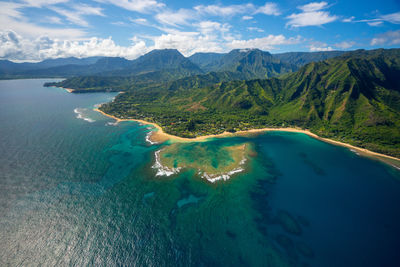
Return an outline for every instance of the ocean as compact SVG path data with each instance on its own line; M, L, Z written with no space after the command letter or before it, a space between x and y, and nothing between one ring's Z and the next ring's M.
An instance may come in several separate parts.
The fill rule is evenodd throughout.
M346 148L325 143L300 133L271 132L248 137L216 138L204 143L170 144L152 144L145 139L154 128L134 122L116 122L92 110L99 105L112 100L116 93L71 94L60 88L44 88L42 84L53 79L0 80L0 266L11 266L244 266L400 266L400 207L400 171L379 161L359 156ZM244 146L252 148L238 170L223 178L210 181L199 168L203 167L208 170L223 169L233 160L229 148ZM156 163L156 151L169 151L163 156L177 168L171 175L165 175Z

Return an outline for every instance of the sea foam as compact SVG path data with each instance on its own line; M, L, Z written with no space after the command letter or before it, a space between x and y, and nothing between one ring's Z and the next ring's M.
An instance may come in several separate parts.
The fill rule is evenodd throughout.
M146 136L145 140L152 145L157 144L159 143L157 142L151 141L151 140L150 138L153 133L153 131L149 131L146 135ZM148 127L147 129L149 129Z
M231 176L237 173L241 172L245 170L242 166L243 165L244 165L247 160L245 156L239 163L240 167L234 169L228 172L224 173L213 174L209 174L200 170L199 169L198 175L212 183L214 183L220 180L226 181L227 180L231 178ZM160 157L160 153L162 149L155 152L155 164L151 167L158 170L157 171L156 176L171 176L171 175L179 173L182 168L181 167L175 168L170 168L161 164Z
M90 123L96 122L95 121L95 120L85 116L84 113L84 112L88 110L89 109L83 108L76 108L75 107L74 112L76 115L77 113L76 118L84 120Z
M171 176L171 175L179 173L180 169L181 170L180 166L179 168L170 168L161 164L160 158L160 154L161 150L159 150L155 152L155 164L151 167L158 170L157 171L156 176Z
M109 126L117 126L118 125L118 121L114 122L108 122L104 125Z

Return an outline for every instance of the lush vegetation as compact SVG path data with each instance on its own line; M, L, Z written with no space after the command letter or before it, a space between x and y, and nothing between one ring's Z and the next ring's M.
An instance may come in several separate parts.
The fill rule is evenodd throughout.
M163 50L154 50L134 60L129 60L117 57L94 57L83 59L71 58L47 60L37 63L14 63L6 60L0 61L0 78L9 78L54 77L99 76L103 77L108 76L133 76L167 71L174 76L175 79L191 75L204 73L199 67L174 49L165 49Z
M110 58L106 58L102 59L102 67L110 70L113 65L123 68L114 71L104 72L100 75L81 76L69 78L62 82L45 84L48 86L57 86L68 88L76 89L76 92L110 91L124 91L153 88L158 87L165 89L172 87L198 88L221 82L237 80L246 80L260 78L266 78L280 75L296 70L297 66L277 60L269 53L257 49L243 50L232 50L229 54L201 53L190 56L190 60L182 55L176 50L155 50L135 60L126 67L127 62L121 61L114 58L111 62L118 62L114 64L109 64ZM201 69L192 62L196 62L203 68ZM176 81L172 85L171 81Z
M312 62L317 62L340 56L346 52L340 51L321 51L319 52L291 52L276 54L273 55L273 57L281 61L289 63L297 66L300 67Z
M139 88L118 96L114 102L101 106L103 111L122 118L135 118L156 122L167 132L175 135L187 137L264 127L287 126L296 126L309 129L319 135L349 143L375 151L400 157L400 78L400 49L381 50L357 51L344 54L338 57L319 62L313 62L303 67L297 72L277 78L220 82L211 85L200 78L208 77L200 75L172 82L168 86Z

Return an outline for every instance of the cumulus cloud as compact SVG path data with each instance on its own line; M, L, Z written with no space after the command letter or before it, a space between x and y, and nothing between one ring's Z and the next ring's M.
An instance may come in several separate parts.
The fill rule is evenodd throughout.
M314 26L318 26L332 22L338 19L338 16L332 15L327 11L321 11L329 6L326 2L313 2L315 3L310 3L306 5L300 6L297 8L304 11L296 14L294 13L286 17L289 20L286 25L287 26L295 28L297 27Z
M337 48L345 50L350 48L354 46L355 44L355 42L353 41L342 41L344 42L337 43L336 42L335 47L337 47Z
M400 30L396 30L398 31L389 31L382 34L377 35L376 37L372 39L370 43L372 46L383 45L387 44L390 45L396 45L400 44Z
M114 41L110 38L105 39L99 38L91 38L85 41L64 41L57 39L53 39L47 36L42 36L35 39L28 39L22 37L13 31L9 30L0 32L0 58L18 61L37 61L49 58L74 57L106 56L115 57L124 57L130 59L135 58L147 52L149 48L148 48L143 40L139 40L131 45L125 47L116 45Z
M277 16L281 14L280 10L278 8L277 4L273 3L268 3L268 2L263 6L259 7L256 13L262 13L268 15L273 15Z
M308 46L311 53L312 52L327 51L331 51L336 50L331 46L323 42L315 41L314 41Z
M207 36L202 35L197 32L181 32L177 33L162 34L161 36L157 36L153 37L154 45L152 48L157 49L171 48L175 48L179 50L183 55L188 56L194 53L199 52L222 52L223 48L221 47L221 43L214 39Z
M310 45L309 48L311 52L329 51L334 51L334 49L330 46L324 46Z
M101 3L105 3L114 5L127 10L134 11L142 13L148 13L159 9L165 7L165 4L157 1L155 0L94 0Z
M328 3L326 2L313 2L305 5L297 7L305 12L312 12L320 10L328 7Z
M287 38L283 35L282 34L280 35L269 35L262 38L257 38L246 40L234 40L231 42L227 44L227 47L231 49L257 48L267 50L273 50L277 48L274 46L280 45L284 45L295 44L299 43L301 39L299 36L295 38L291 37L292 38Z

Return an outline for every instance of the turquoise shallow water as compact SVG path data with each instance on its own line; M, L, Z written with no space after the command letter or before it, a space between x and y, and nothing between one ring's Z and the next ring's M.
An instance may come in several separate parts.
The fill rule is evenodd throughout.
M103 93L87 94L70 94L60 88L43 88L44 80L0 81L0 265L87 265L110 266L120 265L185 266L245 265L260 266L399 266L400 226L400 171L382 163L358 156L344 148L330 145L301 134L289 133L268 133L256 137L219 139L205 144L211 158L219 146L251 143L255 152L246 163L245 170L228 180L211 183L199 177L196 170L184 170L172 176L155 176L154 155L163 146L146 143L145 138L150 129L133 121L112 125L112 120L92 111L94 105L111 100L116 95ZM212 159L213 165L218 166L218 159Z

